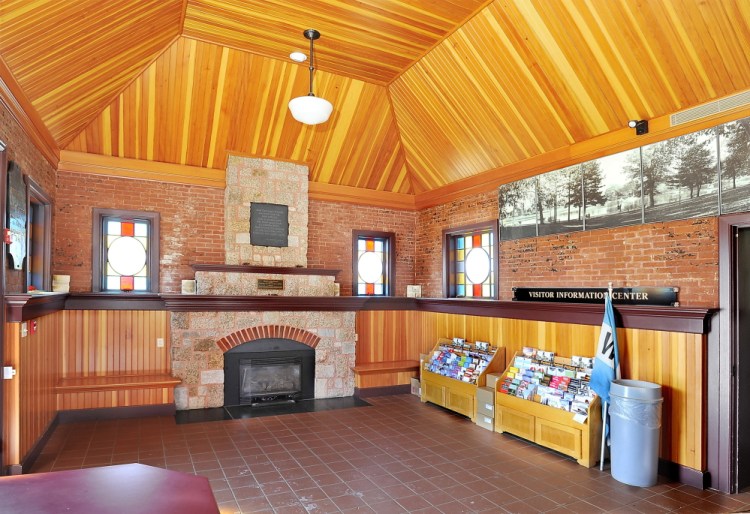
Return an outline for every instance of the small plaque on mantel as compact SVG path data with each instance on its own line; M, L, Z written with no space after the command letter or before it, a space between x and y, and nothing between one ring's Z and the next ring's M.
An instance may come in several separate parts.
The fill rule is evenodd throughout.
M258 290L284 290L284 283L283 279L258 279L257 284Z
M288 247L289 224L288 215L288 206L286 205L252 202L250 206L250 241L252 245L260 246L279 247Z

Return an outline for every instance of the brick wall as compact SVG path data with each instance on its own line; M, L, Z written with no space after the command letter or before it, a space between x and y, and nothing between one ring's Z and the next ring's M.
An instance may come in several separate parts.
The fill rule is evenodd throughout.
M718 218L702 218L574 233L504 242L500 246L501 299L508 300L512 298L512 286L559 286L606 287L610 280L617 287L640 286L676 286L680 288L678 297L682 306L718 306Z
M193 278L192 263L224 263L224 190L90 175L62 171L58 177L58 189L54 217L58 235L54 243L53 269L56 274L71 274L71 291L91 291L91 236L93 207L158 211L161 216L161 292L179 292L181 279ZM351 235L353 229L396 232L396 251L397 295L404 296L406 284L414 282L416 214L412 212L310 200L309 206L308 268L341 269L337 280L341 283L342 295L351 295Z
M0 102L0 138L7 146L8 160L17 162L23 173L31 177L54 202L55 196L55 170L37 149L30 138L26 134L7 109L4 104ZM6 270L6 293L24 292L24 282L23 271Z
M588 287L605 287L610 280L616 287L633 286L676 286L681 289L678 296L683 306L718 306L718 229L717 217L667 222L508 241L500 243L500 300L512 299L512 288L517 286ZM420 211L418 217L416 266L417 282L423 285L423 296L442 296L442 230L494 219L498 216L497 194L491 191Z
M53 271L57 274L69 274L71 278L70 290L77 292L92 290L91 266L92 250L92 207L160 212L161 237L160 252L160 291L171 293L179 292L182 279L194 278L190 265L196 263L224 264L224 191L220 189L99 176L61 171L58 175L54 220L55 231L53 263Z
M422 293L423 297L442 297L442 229L454 228L497 219L498 215L498 196L496 190L464 198L423 210L418 213L416 243L417 252L415 265L417 281L423 288Z
M396 236L396 296L405 296L406 285L415 283L415 239L417 216L414 212L330 202L310 200L308 215L308 267L322 269L341 269L337 279L341 286L341 295L352 295L352 230L365 230L394 232Z

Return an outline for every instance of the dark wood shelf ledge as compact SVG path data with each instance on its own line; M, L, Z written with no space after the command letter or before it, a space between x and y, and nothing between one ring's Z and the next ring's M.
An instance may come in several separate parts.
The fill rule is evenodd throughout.
M329 297L266 296L233 296L131 293L124 294L100 293L72 293L49 295L33 295L26 294L6 295L6 307L9 321L24 321L60 310L164 310L172 312L271 311L421 311L489 317L591 325L601 325L604 307L600 304L583 304L428 298L335 296ZM711 321L718 309L703 307L672 307L615 305L617 327L688 333L708 334L711 329Z
M244 265L199 264L192 264L193 271L221 272L230 273L249 273L266 274L289 275L304 275L337 276L341 270L320 269L297 267L280 267L266 266Z
M418 300L420 310L436 312L492 317L593 325L602 324L604 304L594 304L506 301L449 299L430 299L424 298ZM617 327L644 329L689 333L709 333L711 320L718 309L702 307L640 306L614 304Z
M164 303L160 295L155 293L117 293L95 292L87 292L85 293L70 293L65 303L65 310L165 310Z
M19 294L5 294L6 314L6 322L21 322L40 317L64 309L68 293L56 293L34 294L23 293Z

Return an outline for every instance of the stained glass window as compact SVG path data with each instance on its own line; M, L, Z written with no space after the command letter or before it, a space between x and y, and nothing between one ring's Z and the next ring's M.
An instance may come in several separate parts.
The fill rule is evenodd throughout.
M95 224L98 220L100 235L98 242L100 261L94 264L101 277L100 290L114 292L150 292L158 290L158 213L148 213L95 209Z
M148 291L148 270L147 261L148 239L148 223L144 221L108 219L106 223L106 250L107 254L106 263L105 290L140 291Z
M354 250L353 255L353 278L353 295L382 296L388 296L392 294L392 265L393 233L359 232L355 231L353 239Z
M485 226L451 230L445 233L445 248L446 269L448 273L445 292L447 297L470 298L497 298L497 265L495 256L496 230L492 223Z

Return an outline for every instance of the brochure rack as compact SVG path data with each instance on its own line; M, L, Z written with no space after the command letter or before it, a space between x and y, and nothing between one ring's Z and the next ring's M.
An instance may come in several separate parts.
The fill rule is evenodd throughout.
M473 422L476 418L476 388L486 385L486 374L501 371L505 364L505 348L500 347L485 351L474 348L461 348L455 347L453 341L448 339L440 339L424 362L421 373L421 402L430 402L471 418ZM455 361L466 363L468 359L473 359L472 364L476 364L475 360L482 361L486 363L481 372L477 373L475 377L465 373L467 366L458 365L452 366L437 366L436 357L447 347L456 355ZM439 372L430 370L431 366L433 370L440 368Z
M583 423L578 422L574 413L515 396L496 392L495 400L496 406L495 431L499 433L508 432L543 446L575 458L579 464L588 467L594 467L598 461L600 453L602 424L601 413L601 406L599 398L594 398L589 407L588 416ZM570 359L555 357L555 365L563 365L570 364ZM502 375L504 380L516 357L521 352L517 352ZM501 387L502 379L496 384L496 388Z

